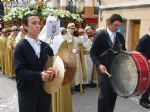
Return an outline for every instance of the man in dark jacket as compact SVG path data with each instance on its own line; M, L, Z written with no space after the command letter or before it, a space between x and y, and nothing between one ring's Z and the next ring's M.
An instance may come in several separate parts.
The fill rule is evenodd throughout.
M126 50L125 46L125 42L124 37L121 33L117 32L118 28L122 25L122 18L121 16L117 14L113 14L108 20L108 25L107 29L101 32L97 33L94 39L92 47L90 53L92 59L95 64L97 65L99 78L100 90L98 101L98 112L113 112L114 109L117 96L118 95L114 92L110 83L110 79L108 78L107 73L109 72L111 57L112 59L112 55L109 55L109 52L108 55L105 56L103 55L108 53L106 52L110 49L117 51L124 50Z
M140 39L137 46L136 50L140 52L149 60L150 60L150 26L149 28L149 32L142 37ZM149 98L150 92L150 87L148 88L147 89L143 94L140 99L140 105L141 105L146 108L150 109L150 102Z
M38 36L41 30L40 21L39 17L36 15L29 15L31 14L27 15L23 18L23 26L25 30L27 33L25 37L25 39L21 40L17 45L14 52L14 65L16 76L18 94L19 108L19 112L49 112L51 103L51 95L47 94L44 90L42 86L44 81L51 81L54 79L55 75L55 71L53 68L49 68L46 72L44 69L44 66L48 58L48 55L53 57L53 52L49 45L47 43L43 42L38 39Z

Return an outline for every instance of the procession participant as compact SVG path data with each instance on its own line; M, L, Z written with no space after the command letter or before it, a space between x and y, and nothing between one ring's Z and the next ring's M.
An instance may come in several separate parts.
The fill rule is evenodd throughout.
M66 37L67 35L68 45L70 46L67 47L71 48L69 49L74 51L72 52L77 52L78 48L77 47L77 41L78 43L77 39L78 40L74 35L74 31L75 33L76 28L74 23L68 23L67 28L67 32ZM69 45L69 44L70 44L71 45Z
M136 50L140 52L149 60L150 60L150 43L149 45L150 41L150 26L149 28L149 32L140 38L140 39L136 48ZM140 100L139 104L148 109L150 109L150 98L149 100L150 92L150 87L147 88L147 89L142 95L140 99Z
M57 21L57 18L53 16L49 16L46 21L46 23L42 30L40 34L41 38L40 39L46 42L51 46L53 50L55 55L57 55L58 52L64 48L64 46L66 47L68 46L64 43L66 42L65 36L66 38L65 34L63 35L60 33L64 33L60 31L58 23L59 25L60 23L58 19ZM57 92L53 93L52 94L52 110L51 108L50 112L72 112L72 99L71 95L70 84L65 84L67 85L62 85ZM55 33L55 35L50 31L52 31L52 26L52 24L56 27L53 27L54 28L55 28L57 29L53 29L54 30L56 30L54 31L59 33ZM55 23L54 25L53 22Z
M122 17L118 14L114 14L110 16L108 20L108 25L107 29L99 33L97 33L94 39L91 50L90 49L90 54L91 58L96 65L97 65L99 78L100 90L99 96L98 99L98 108L97 112L113 112L114 109L117 96L117 95L113 90L112 86L111 86L109 77L107 75L109 72L109 66L110 62L107 63L103 61L106 60L107 60L112 56L103 56L104 51L105 52L107 52L108 49L112 49L118 51L123 50L121 49L126 50L125 46L125 42L124 37L121 33L117 32L118 28L122 25Z
M93 42L94 36L94 32L90 26L86 26L85 29L85 30L87 34L89 39Z
M6 51L8 55L7 54L8 65L9 73L8 73L10 78L14 78L15 76L14 68L13 63L14 62L13 58L14 54L14 50L16 43L15 39L16 39L17 34L18 30L16 26L13 26L11 29L12 32L11 33L9 37L8 36L7 45L7 51Z
M16 44L23 39L24 39L24 38L26 34L25 30L24 30L23 26L20 26L19 28L19 32L16 37Z
M79 74L80 75L76 76L75 80L76 78L75 82L77 79L77 82L79 78L80 80L80 85L77 85L77 83L74 84L76 84L75 89L77 91L81 92L81 93L85 91L82 91L86 88L85 87L84 81L87 80L88 77L87 74L85 62L84 54L83 50L84 52L83 40L84 42L83 34L83 30L80 28L77 32L76 30L76 35L78 39L78 46L77 44L78 48L77 59L79 63L78 67L79 67L78 71L79 69Z
M67 44L69 49L76 55L77 63L77 68L74 80L73 79L72 87L76 87L75 88L74 90L78 92L81 92L82 93L83 78L85 74L83 74L81 67L82 69L80 54L79 55L80 50L79 46L81 42L80 40L81 39L75 36L74 35L76 28L74 23L68 23L67 28L67 35L66 33L67 40Z
M53 50L55 56L59 48L61 43L62 43L63 39L63 38L56 39L55 37L60 34L60 20L55 17L50 15L50 17L49 15L46 21L46 23L42 29L42 30L39 35L40 36L40 40L41 40L48 43L51 47Z
M96 32L100 32L106 29L104 28L106 27L100 27L96 29Z
M63 40L60 46L58 51L63 50L63 48L68 48L69 50L67 43L67 36L66 38L67 30L63 27L61 27L60 30L61 35L62 35Z
M95 87L91 85L92 77L93 63L90 57L90 51L92 43L90 39L88 39L88 37L84 30L83 29L79 29L79 32L82 45L81 44L82 48L80 48L80 54L82 54L81 57L81 61L83 74L87 75L86 76L86 78L83 77L84 81L84 85L87 85L83 87L89 86L90 87Z
M6 56L5 59L5 74L9 75L10 71L10 66L9 59L10 61L9 56L9 51L10 49L8 43L10 43L9 35L10 36L12 32L11 28L13 27L7 27L7 39L6 43L5 56Z
M79 31L79 36L83 36L85 33L84 29L80 28Z
M60 31L62 36L63 36L64 40L66 40L66 38L67 30L63 27L62 26Z
M9 27L5 28L7 29L7 34L6 32L7 37L6 42L5 55L5 74L8 75L9 73L9 69L8 56L8 48L9 50L8 43L8 37L10 36L11 32L11 28Z
M95 65L94 64L92 65L92 73L91 73L92 76L91 77L90 83L88 84L88 87L91 87L93 88L96 87L96 85L99 85L95 83L97 82L97 74L96 73ZM85 32L88 37L88 41L90 44L91 45L93 43L93 39L94 39L94 32L90 26L87 26L85 27ZM93 62L92 62L93 63Z
M18 92L19 112L49 112L51 101L51 95L47 94L44 90L43 87L43 83L47 81L52 81L55 77L55 70L51 67L48 68L48 70L44 70L44 67L46 62L48 58L48 56L54 56L53 51L50 46L46 43L38 39L39 34L41 30L40 19L37 15L33 14L27 14L27 15L23 17L23 26L27 34L26 33L25 39L21 40L16 46L14 53L14 65L16 76L17 88Z
M5 69L6 65L6 54L5 56L6 52L5 54L6 50L6 45L8 36L7 33L7 28L3 28L5 29L2 29L2 35L0 37L0 56L1 68L2 74L5 74L6 68Z
M73 112L72 103L71 88L71 86L69 82L68 84L62 85L58 92L54 93L52 96L52 100L53 104L52 108L52 112ZM53 38L57 39L62 38L63 40L60 45L57 53L59 53L59 51L60 51L67 48L68 49L69 49L67 45L66 35L67 31L64 29L65 30L60 30L61 34Z
M11 28L13 27L8 27L8 31L7 32L8 36L10 36L12 31Z

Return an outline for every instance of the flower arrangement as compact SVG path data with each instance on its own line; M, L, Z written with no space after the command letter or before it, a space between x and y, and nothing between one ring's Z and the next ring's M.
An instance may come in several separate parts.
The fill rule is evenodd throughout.
M4 21L7 21L15 19L22 19L24 15L29 14L36 14L36 13L44 17L45 18L50 14L53 16L55 16L59 18L60 19L66 18L72 20L80 22L83 21L79 14L70 13L69 11L61 10L52 9L42 6L44 7L38 7L38 8L34 6L28 6L30 7L15 8L12 9L11 12L10 12L6 15L3 17Z

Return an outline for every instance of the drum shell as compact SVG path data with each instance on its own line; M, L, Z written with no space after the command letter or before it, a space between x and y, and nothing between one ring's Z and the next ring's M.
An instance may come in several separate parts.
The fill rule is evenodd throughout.
M129 53L133 59L136 65L138 72L138 81L137 86L133 94L131 95L139 95L143 94L144 91L149 87L150 87L150 65L146 57L144 56L140 53L136 51L133 51L129 52Z
M121 60L122 59L120 58L125 59L121 57L127 57L130 59L126 61L128 61L132 62L136 69L134 73L136 73L136 75L134 74L129 73L129 77L130 76L128 79L132 78L132 77L136 76L137 80L138 81L133 83L136 85L135 88L132 89L132 91L130 91L127 93L122 93L124 92L120 93L122 92L118 89L120 87L118 86L117 88L117 84L114 83L117 83L117 80L114 79L118 79L112 77L111 81L113 88L118 94L119 95L125 97L127 97L133 95L141 95L146 89L146 88L150 86L150 75L149 71L150 69L150 65L147 59L140 53L136 51L132 51L130 52L126 52L118 54L114 59L110 68L111 74L113 75L115 74L115 70L114 69L118 70L121 69L123 70L127 68L121 68L121 66L117 66L117 68L113 67L115 66L115 61L119 60L122 61L119 63L123 63L123 60ZM122 75L124 77L123 75L127 75L126 74L122 74L124 73L123 71L121 75L120 73L119 75L117 76ZM123 80L121 81L120 81L118 85L121 85L121 82L125 81ZM127 88L129 87L125 87L126 85L123 86L126 88ZM134 78L133 81L135 81ZM131 80L132 82L132 79Z

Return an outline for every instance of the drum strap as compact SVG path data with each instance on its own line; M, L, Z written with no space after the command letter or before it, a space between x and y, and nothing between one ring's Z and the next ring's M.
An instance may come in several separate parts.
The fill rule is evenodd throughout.
M109 49L102 53L99 57L101 57L105 55L110 52L114 53L114 54L119 52L118 50L118 52L113 50L111 47L110 49Z
M116 40L116 36L114 36L113 43L111 47L112 48L110 48L101 54L100 57L105 55L109 52L111 51L113 53L118 53L114 51L113 48L115 44Z

